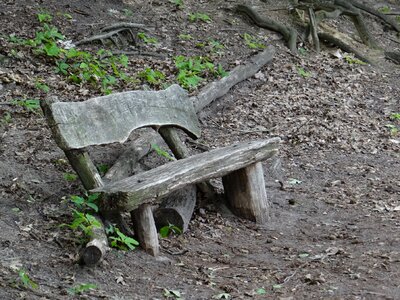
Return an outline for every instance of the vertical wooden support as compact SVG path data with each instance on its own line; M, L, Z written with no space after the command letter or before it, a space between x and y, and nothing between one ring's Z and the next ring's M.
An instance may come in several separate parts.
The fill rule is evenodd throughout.
M233 172L227 175L222 178L226 196L229 206L236 215L255 222L261 224L265 223L268 219L270 203L267 198L264 179L262 165L260 161L245 168Z
M320 51L320 44L318 34L318 23L317 25L315 14L313 9L312 8L308 8L309 21L310 23L309 25L311 30L311 34L313 41L314 46L317 53L321 52Z
M134 226L134 230L138 238L141 247L148 253L154 256L158 256L159 252L159 248L158 233L155 224L150 204L142 204L139 208L131 212L132 219Z

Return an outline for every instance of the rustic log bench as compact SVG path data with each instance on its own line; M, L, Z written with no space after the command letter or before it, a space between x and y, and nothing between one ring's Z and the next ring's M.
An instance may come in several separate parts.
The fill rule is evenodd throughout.
M159 253L158 236L151 207L164 196L188 186L206 181L212 178L222 177L225 192L229 206L235 214L262 224L267 220L269 204L266 193L262 166L260 162L275 155L278 151L280 139L276 138L241 143L184 158L181 151L175 149L179 144L176 140L178 136L173 128L180 128L192 138L199 138L200 130L194 107L185 90L176 84L163 91L135 91L119 93L90 99L83 102L57 102L57 98L51 98L43 102L42 107L55 141L65 154L87 190L103 193L100 206L103 213L132 211L135 233L142 247L154 256ZM110 174L101 177L85 148L89 146L125 142L133 130L149 126L159 131L166 142L181 159L141 173L121 179L116 175L116 180L110 179Z

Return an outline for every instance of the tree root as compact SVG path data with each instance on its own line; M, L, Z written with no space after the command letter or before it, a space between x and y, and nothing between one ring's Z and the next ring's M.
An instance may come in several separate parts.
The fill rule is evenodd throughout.
M90 43L94 41L100 41L104 45L106 40L110 40L119 49L120 45L124 45L127 41L131 43L135 46L137 45L136 34L134 34L133 30L147 31L146 26L142 24L131 23L121 22L123 23L118 23L105 27L101 29L101 34L95 35L91 37L81 40L75 43L76 46L80 45ZM130 41L122 36L125 34L128 34L130 38Z
M297 31L293 28L286 26L268 18L260 16L254 9L253 7L246 5L236 5L236 11L245 14L252 19L252 20L257 26L275 31L281 33L283 37L288 44L289 49L293 53L297 53L296 40L297 42Z

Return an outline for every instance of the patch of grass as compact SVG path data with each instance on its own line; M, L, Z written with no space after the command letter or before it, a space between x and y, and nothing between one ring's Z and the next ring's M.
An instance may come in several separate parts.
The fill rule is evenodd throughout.
M67 293L72 296L79 295L80 295L86 292L97 288L98 287L94 284L80 284L74 287L70 288L67 289Z
M38 112L40 108L40 100L36 99L24 99L22 100L13 100L12 103L13 104L17 106L21 107L31 112Z
M344 58L348 64L353 65L351 64L366 65L368 64L356 58L346 55L345 54Z
M156 70L154 70L151 68L146 68L146 69L138 73L138 77L144 80L151 85L155 85L156 86L161 84L165 79L165 74L160 71Z
M46 93L48 93L50 90L49 86L44 83L41 81L36 81L35 86L35 88L42 91Z
M266 47L258 38L254 37L251 35L247 33L244 33L242 36L242 37L244 40L246 45L251 49L265 49Z
M389 13L391 12L391 8L387 6L383 6L379 8L378 11L384 14Z
M188 19L190 22L194 22L201 21L206 23L210 23L212 21L210 17L206 14L202 13L191 13L188 15Z
M194 38L189 34L179 34L178 37L182 40L191 40Z
M150 37L149 37L143 32L139 32L137 35L139 39L143 41L146 44L156 44L158 42L156 38Z
M47 23L52 21L53 17L47 12L42 12L38 14L37 13L37 17L40 23Z
M400 113L392 113L390 117L390 119L395 120L400 120Z
M78 176L76 174L70 173L63 173L63 177L65 180L70 182L73 181L77 180Z
M19 280L23 285L26 288L34 289L38 289L39 285L31 279L26 270L22 269L19 269L18 272Z
M160 228L159 233L162 238L165 238L171 235L171 234L175 234L179 235L182 234L182 229L172 224L168 224L170 225L162 226L164 227Z
M307 78L311 76L312 75L311 72L305 71L304 68L300 67L297 67L297 71L299 75L305 78Z
M5 112L4 114L3 112L3 115L1 119L0 119L2 124L8 124L12 122L12 116L9 112Z
M160 156L167 158L169 160L174 161L177 160L173 157L166 151L162 149L156 144L151 144L151 148Z
M178 70L177 80L179 84L183 87L187 89L193 89L209 74L215 77L225 77L228 73L224 71L221 65L219 65L216 68L213 62L209 59L205 57L198 57L200 56L192 57L178 56L174 58L175 64Z
M132 10L128 9L123 9L123 12L124 16L129 17L133 16L133 14Z
M169 2L177 6L177 8L181 9L182 7L183 9L184 4L183 0L169 0Z

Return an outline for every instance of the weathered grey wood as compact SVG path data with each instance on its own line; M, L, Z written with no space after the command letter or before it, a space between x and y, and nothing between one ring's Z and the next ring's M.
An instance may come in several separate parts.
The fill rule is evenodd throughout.
M105 233L105 229L102 221L100 217L95 216L97 220L101 225L101 227L93 227L91 239L82 250L80 253L79 258L80 263L90 266L95 265L102 260L106 253L109 249L107 236Z
M158 235L153 216L151 206L148 204L142 204L138 209L134 210L131 214L135 232L138 238L139 243L142 248L148 253L154 256L158 256L159 252L159 248Z
M175 158L180 159L185 158L189 156L189 151L180 139L178 134L176 130L172 127L164 127L159 129L160 134L171 150L175 157Z
M230 208L237 216L262 224L266 222L268 218L268 212L271 205L267 197L261 161L233 172L227 175L222 178L226 197Z
M280 139L278 137L266 140L261 140L248 142L217 149L206 153L202 153L185 159L172 162L140 174L115 182L103 187L92 190L92 192L102 192L111 194L111 201L106 201L101 204L108 210L133 210L143 203L150 202L167 194L188 185L207 180L212 178L224 176L231 172L247 166L253 163L267 159L275 155L278 151Z
M153 213L156 225L159 228L172 224L180 228L184 232L187 230L195 207L196 201L196 185L190 185L180 189L172 192L162 199L159 207L153 211Z
M119 93L101 97L93 98L83 102L56 102L51 105L52 117L53 121L51 126L58 145L65 150L83 148L90 145L99 145L126 141L132 131L138 128L149 126L163 126L170 125L182 128L191 137L196 138L200 136L200 129L193 105L187 96L187 92L177 85L173 85L164 91L136 91Z
M310 29L314 47L317 53L321 52L320 51L320 44L318 36L318 25L316 21L314 10L310 7L309 9L308 7L309 23Z

